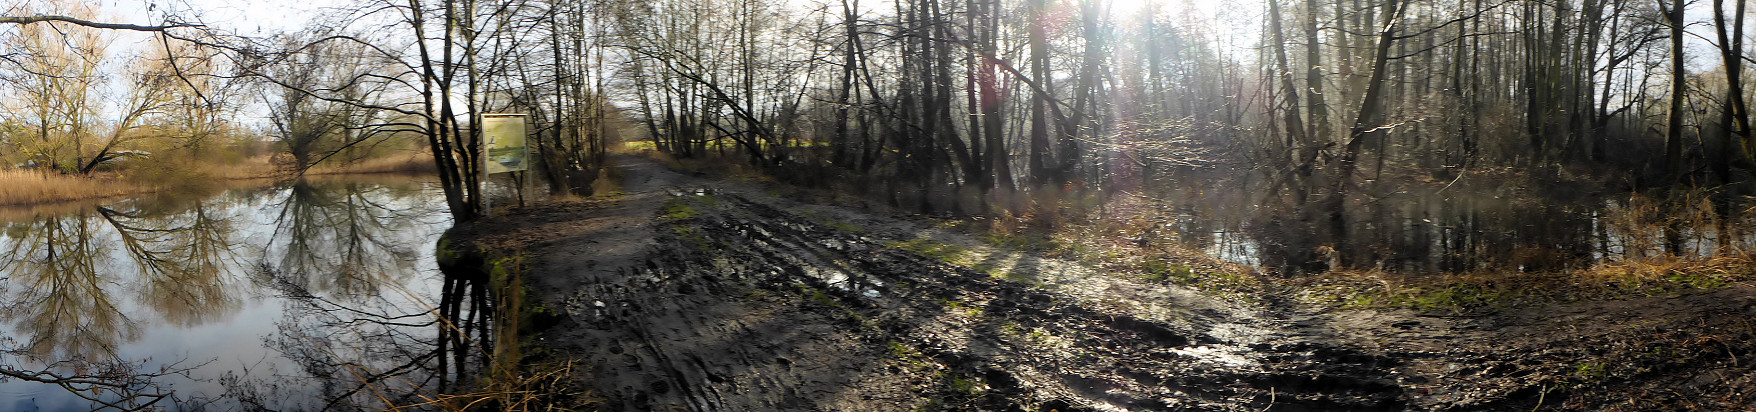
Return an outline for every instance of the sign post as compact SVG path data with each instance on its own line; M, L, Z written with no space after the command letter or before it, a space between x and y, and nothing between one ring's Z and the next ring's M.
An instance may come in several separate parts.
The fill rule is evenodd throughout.
M481 124L483 146L481 163L484 207L491 210L487 202L489 198L486 193L487 177L494 173L523 172L524 186L528 187L530 178L529 173L530 154L527 142L526 114L515 114L494 113L482 115ZM525 189L517 192L522 205Z

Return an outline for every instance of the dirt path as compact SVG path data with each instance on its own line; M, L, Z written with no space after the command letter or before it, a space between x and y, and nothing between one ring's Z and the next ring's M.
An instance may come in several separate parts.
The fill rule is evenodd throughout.
M776 197L760 184L715 181L673 172L642 158L614 157L625 194L610 200L544 204L484 223L514 229L485 239L488 244L520 249L530 258L529 281L537 300L566 314L540 336L551 350L579 359L581 380L602 399L601 410L1397 410L1412 409L1529 410L1534 406L1604 409L1639 400L1686 407L1718 395L1717 405L1751 405L1749 313L1756 312L1756 291L1746 284L1711 293L1645 302L1625 301L1471 319L1437 318L1402 312L1319 313L1290 306L1228 300L1181 287L1150 284L1099 273L1079 264L995 249L977 240L919 222ZM972 265L953 265L897 247L908 241L957 248ZM1630 397L1625 390L1699 381L1709 392ZM1667 360L1645 345L1656 329L1674 346Z

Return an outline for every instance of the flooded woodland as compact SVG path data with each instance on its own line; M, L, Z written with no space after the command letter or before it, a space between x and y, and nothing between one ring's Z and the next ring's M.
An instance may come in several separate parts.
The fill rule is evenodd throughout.
M1751 11L1745 1L1145 0L330 0L279 2L21 0L0 7L0 410L966 410L1091 411L1140 410L1747 410L1756 403L1756 156L1749 111Z

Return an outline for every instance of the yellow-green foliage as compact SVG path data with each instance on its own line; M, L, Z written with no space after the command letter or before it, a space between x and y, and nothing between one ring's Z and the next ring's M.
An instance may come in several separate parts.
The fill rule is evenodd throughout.
M1034 233L989 233L981 238L986 242L995 246L1014 250L1036 252L1066 252L1062 244L1048 236Z
M672 222L682 221L694 218L702 213L698 210L698 206L710 206L717 201L711 196L683 196L681 197L674 197L666 202L661 211L661 219Z
M940 242L925 238L917 238L906 241L892 243L890 246L949 264L960 265L965 264L964 259L971 253L968 249L955 245Z
M638 141L627 141L622 143L621 151L630 152L649 151L657 149L656 143L649 140L640 140Z

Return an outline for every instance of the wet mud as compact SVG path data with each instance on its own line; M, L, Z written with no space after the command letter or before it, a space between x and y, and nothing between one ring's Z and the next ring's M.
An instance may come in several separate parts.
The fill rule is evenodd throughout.
M578 378L599 410L962 410L1089 411L1129 410L1326 410L1738 409L1752 407L1751 315L1756 315L1756 292L1748 284L1683 296L1585 304L1476 317L1442 317L1403 311L1327 311L1277 296L1248 299L1132 280L1053 259L995 250L924 224L860 210L777 197L758 184L716 181L675 173L643 160L618 157L627 194L614 199L544 204L487 221L478 242L528 256L531 293L555 318L535 334L536 356L576 359ZM978 250L999 269L978 270L909 252L896 243L925 237Z

